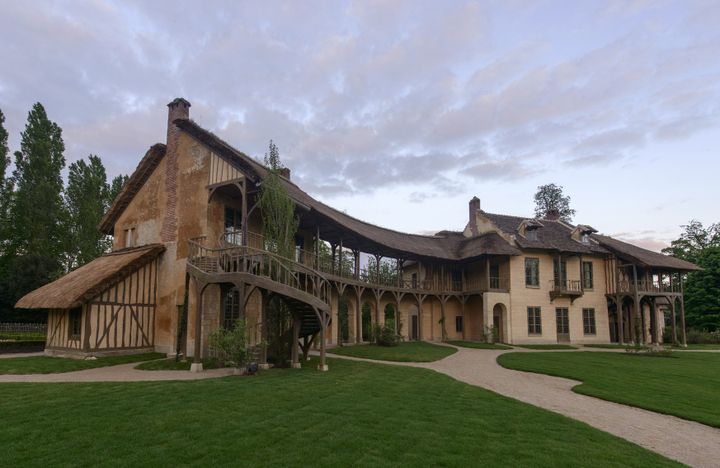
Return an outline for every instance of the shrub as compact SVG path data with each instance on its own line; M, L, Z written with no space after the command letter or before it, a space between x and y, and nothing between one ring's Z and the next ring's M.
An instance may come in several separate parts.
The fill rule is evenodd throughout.
M712 332L706 330L688 329L686 335L687 339L687 343L692 344L720 344L720 331L716 331Z
M237 368L245 367L249 362L251 355L246 342L246 325L244 320L240 319L235 321L233 328L229 330L221 328L210 334L209 339L210 348L217 354L217 358L226 365L231 365Z
M381 346L393 347L391 346L397 346L400 342L402 338L401 335L396 334L394 328L377 324L373 326L371 339L373 343Z
M626 352L632 355L640 356L655 357L674 357L672 349L654 346L635 345L633 346L629 346L625 348Z

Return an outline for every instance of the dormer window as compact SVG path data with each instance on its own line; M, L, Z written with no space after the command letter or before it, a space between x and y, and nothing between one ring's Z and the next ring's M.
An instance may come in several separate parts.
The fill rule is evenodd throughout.
M531 229L526 231L526 239L532 241L537 241L538 239L537 230L535 229Z
M583 233L581 236L581 242L584 244L589 244L590 242L590 237L589 233Z

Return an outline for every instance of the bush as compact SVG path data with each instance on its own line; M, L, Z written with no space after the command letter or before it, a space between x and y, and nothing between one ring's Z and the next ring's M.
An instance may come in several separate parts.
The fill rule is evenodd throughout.
M686 335L688 344L720 344L720 331L716 331L712 332L704 330L688 329Z
M393 347L398 345L402 339L401 335L396 334L394 328L387 326L382 326L378 324L373 326L371 339L373 343L381 346Z
M210 334L209 339L210 348L217 354L217 358L226 365L230 365L237 368L241 368L247 366L251 357L251 353L246 344L246 325L244 320L238 319L231 330L221 328Z
M639 356L656 357L675 357L672 350L668 348L650 346L638 345L630 346L625 348L626 352L635 355Z

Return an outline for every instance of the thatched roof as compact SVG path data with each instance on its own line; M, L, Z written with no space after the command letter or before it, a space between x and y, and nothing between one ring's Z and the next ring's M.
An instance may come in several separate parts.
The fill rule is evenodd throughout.
M77 307L88 301L155 258L166 249L162 244L152 244L146 246L124 249L106 254L71 272L53 282L43 286L27 294L16 303L15 307L23 309L67 309Z
M608 236L593 234L592 237L598 240L599 243L619 257L627 261L644 265L654 268L682 271L699 271L703 269L690 262L671 256L641 248L632 244L618 240Z
M113 202L111 206L101 220L99 224L100 231L105 234L112 235L115 223L125 209L129 204L140 189L144 184L165 155L166 151L166 145L158 143L149 148L137 167Z

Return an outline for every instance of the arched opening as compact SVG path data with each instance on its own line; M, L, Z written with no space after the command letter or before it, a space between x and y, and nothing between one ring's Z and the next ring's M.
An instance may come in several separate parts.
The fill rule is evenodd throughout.
M364 302L362 306L361 312L362 322L362 337L363 341L371 341L372 323L372 306L368 302Z
M411 305L408 312L409 318L409 325L408 336L409 340L415 340L415 341L419 339L419 320L418 307L415 305Z
M506 342L506 332L505 328L506 314L506 308L504 304L498 303L493 308L493 327L492 331L493 335L493 342Z
M610 338L610 342L616 343L619 342L618 313L617 303L609 298L607 299L608 319L609 332Z
M395 326L396 317L395 308L392 304L387 304L384 309L385 326L390 328L394 330Z

